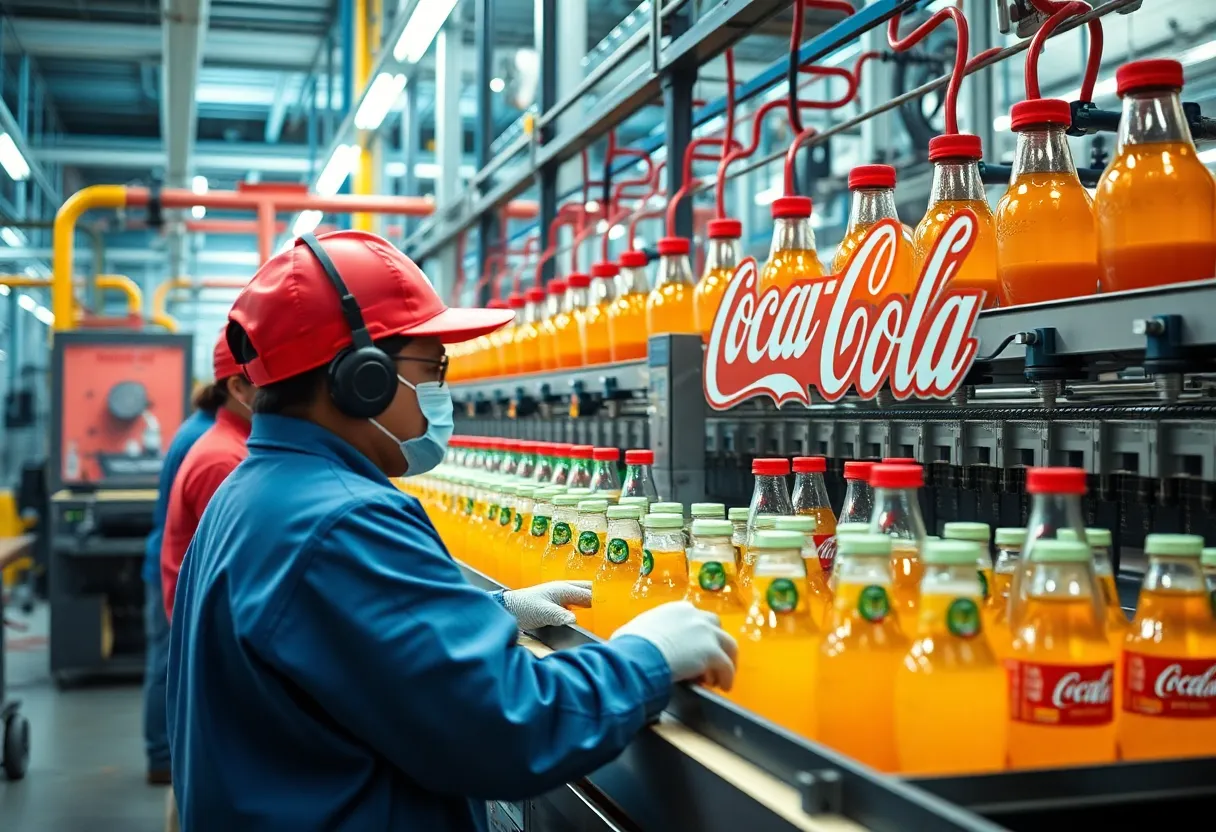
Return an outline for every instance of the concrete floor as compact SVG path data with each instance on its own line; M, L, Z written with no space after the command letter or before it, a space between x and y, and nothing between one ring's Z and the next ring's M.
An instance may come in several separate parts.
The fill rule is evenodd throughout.
M0 772L0 830L7 832L158 832L164 828L165 788L146 785L141 724L141 688L137 683L85 686L59 691L50 678L46 639L48 625L45 605L28 620L10 608L7 615L29 625L27 633L6 630L8 697L22 700L22 711L31 723L31 750L29 770L24 781L9 783Z

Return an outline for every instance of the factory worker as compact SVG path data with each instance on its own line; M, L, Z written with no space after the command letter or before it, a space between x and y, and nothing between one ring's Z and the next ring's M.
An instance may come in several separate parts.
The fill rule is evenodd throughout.
M194 412L178 427L163 458L158 485L158 494L153 515L153 526L145 544L145 559L142 576L145 584L145 620L146 648L143 699L143 724L147 765L147 781L154 785L166 785L171 782L169 745L165 720L165 683L168 652L169 628L164 605L160 567L160 553L171 488L183 460L192 446L215 423L215 413L226 393L212 382L199 387L193 397Z
M257 388L248 458L215 493L183 564L171 636L169 719L175 783L183 830L485 830L485 799L525 799L582 777L613 758L666 703L674 680L699 679L730 686L735 645L713 616L682 602L657 607L621 628L608 642L565 650L541 659L517 644L517 630L570 618L567 606L590 603L587 586L559 583L493 595L467 584L418 502L395 488L388 477L423 474L441 462L454 422L443 346L492 332L512 319L509 311L446 308L420 269L387 242L367 232L346 231L302 238L261 267L230 311L229 344Z
M222 332L213 352L213 366L220 403L216 411L215 423L190 450L183 461L171 491L160 556L161 579L165 614L172 620L175 593L181 564L204 510L219 486L246 455L245 443L250 431L250 419L254 388L243 376L241 369L232 356L225 337Z

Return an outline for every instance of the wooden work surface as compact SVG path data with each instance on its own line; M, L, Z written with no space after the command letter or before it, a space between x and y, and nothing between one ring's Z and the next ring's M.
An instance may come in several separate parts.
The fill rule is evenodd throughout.
M27 534L13 537L0 538L0 570L29 554L35 540L35 535Z
M646 728L759 803L797 828L809 832L866 832L865 828L844 817L829 814L809 815L802 811L801 798L796 789L714 742L688 728L667 714L663 714L659 722ZM520 634L519 643L538 656L545 656L554 651L527 634Z
M51 500L56 502L92 500L96 502L155 502L158 495L157 489L131 489L127 490L113 489L103 489L89 492L64 489L59 491L52 495Z

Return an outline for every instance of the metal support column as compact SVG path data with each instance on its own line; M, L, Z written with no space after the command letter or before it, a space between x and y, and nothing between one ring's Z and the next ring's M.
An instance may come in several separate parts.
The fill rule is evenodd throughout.
M436 75L435 118L436 122L435 139L438 170L435 184L436 214L442 217L452 211L460 201L459 172L463 154L463 124L459 104L462 88L462 34L457 24L450 19L437 36L435 57ZM444 284L450 291L462 267L459 262L461 245L453 240L440 257L440 270Z
M400 133L401 153L404 170L400 185L399 193L408 196L419 196L418 185L414 172L414 167L420 143L418 132L418 98L415 86L408 85L404 91L404 103L400 125ZM412 217L402 217L403 225L403 239L408 237L417 225L417 219Z
M494 136L493 101L489 84L493 76L494 12L492 0L476 0L475 11L475 37L476 59L475 84L477 108L475 135L474 137L477 169L483 169L490 161L490 146ZM484 269L492 246L498 238L499 229L496 212L483 212L478 221L477 268L479 272ZM484 306L490 295L490 286L485 286L473 301Z
M557 103L557 0L536 0L536 12L535 27L538 51L540 55L539 92L539 110L542 114ZM541 250L547 249L552 243L549 230L557 212L557 166L548 164L537 171L538 217ZM554 263L551 259L543 265L541 279L547 283L554 275ZM538 145L551 137L553 130L551 126L541 127Z
M667 154L667 194L675 194L683 184L683 159L687 148L692 139L694 87L697 75L696 59L690 56L671 67L668 74L661 81L663 100ZM675 235L691 239L693 235L693 223L692 196L682 199L676 213ZM687 8L669 17L670 34L674 39L687 30ZM652 26L661 27L660 3L653 5ZM654 37L658 38L660 30L655 28Z
M970 131L980 137L985 155L991 159L999 158L1000 149L996 145L996 135L993 124L995 114L993 97L994 73L990 70L982 70L968 77L964 85L968 87L966 116L970 122ZM971 54L978 54L996 45L996 30L993 18L993 4L989 2L972 3L968 9L968 17L972 37Z

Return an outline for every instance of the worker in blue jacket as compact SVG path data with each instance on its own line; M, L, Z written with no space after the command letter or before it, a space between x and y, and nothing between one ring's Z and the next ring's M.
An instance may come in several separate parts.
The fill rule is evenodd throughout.
M181 568L172 624L168 721L183 830L485 830L487 799L523 799L574 781L609 761L665 706L674 680L699 679L728 688L733 678L735 645L714 616L680 601L643 613L604 642L538 658L517 643L517 630L574 620L566 606L590 604L588 585L558 582L492 596L467 583L418 503L395 488L388 477L426 473L441 461L454 425L443 344L479 337L510 321L510 311L447 309L417 267L386 241L363 231L304 237L262 266L229 312L229 343L257 391L247 457L222 484L206 508Z
M159 476L157 500L154 507L153 526L145 545L145 560L142 572L145 588L145 625L146 645L143 693L143 728L147 766L146 773L147 783L155 785L171 785L170 754L166 723L166 677L168 656L169 626L163 603L160 556L170 493L178 471L187 453L202 435L215 423L216 411L226 399L226 389L209 382L199 387L193 397L194 412L183 421L174 435L165 454Z

